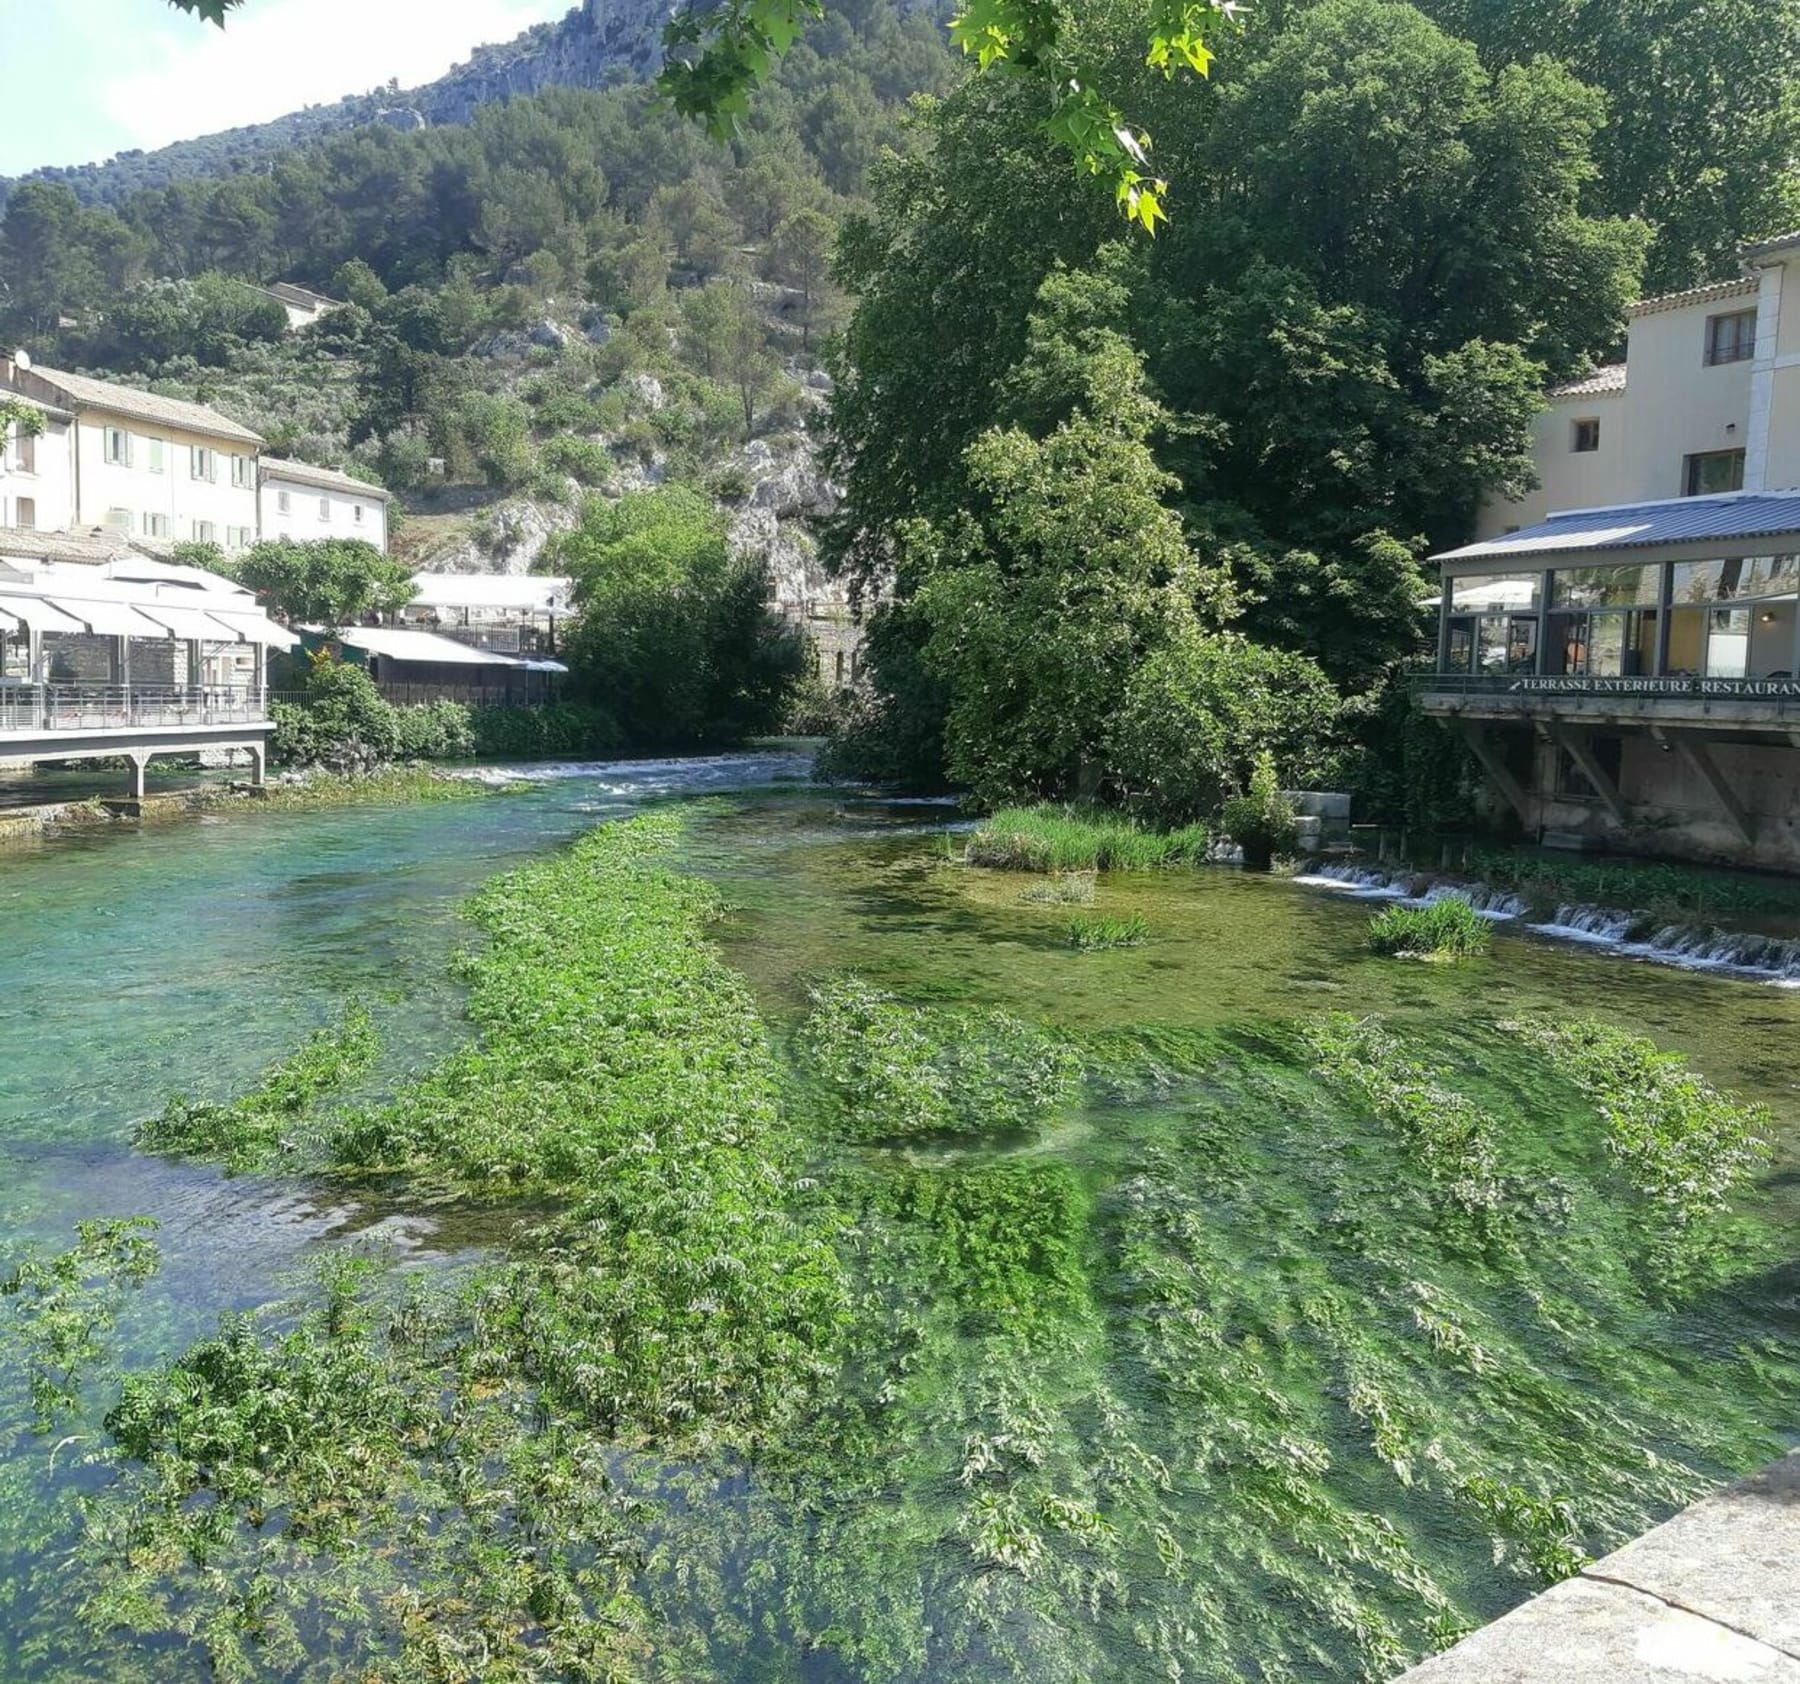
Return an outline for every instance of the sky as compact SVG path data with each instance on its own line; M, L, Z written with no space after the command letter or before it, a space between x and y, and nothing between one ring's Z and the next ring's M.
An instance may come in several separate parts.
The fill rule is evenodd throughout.
M298 108L368 91L396 77L404 88L434 79L480 44L508 40L534 23L562 16L576 0L248 0L229 16L223 31L160 0L0 0L0 175L15 175L44 164L75 164L276 117Z

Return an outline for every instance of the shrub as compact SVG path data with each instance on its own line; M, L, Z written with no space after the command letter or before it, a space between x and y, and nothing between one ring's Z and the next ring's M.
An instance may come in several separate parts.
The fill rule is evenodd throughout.
M1121 917L1077 913L1069 922L1069 943L1082 952L1100 951L1141 945L1148 935L1148 922L1142 915L1134 913Z
M1280 791L1273 755L1266 751L1259 756L1247 790L1225 802L1219 818L1224 831L1242 850L1246 867L1266 871L1276 855L1292 853L1298 846L1298 828L1293 808Z
M1370 921L1368 943L1377 953L1426 958L1458 959L1486 953L1491 939L1491 924L1460 897L1447 896L1420 907L1394 905L1383 910Z
M586 438L565 434L546 440L539 450L540 469L574 478L584 486L599 487L607 484L615 464L612 455L604 446Z

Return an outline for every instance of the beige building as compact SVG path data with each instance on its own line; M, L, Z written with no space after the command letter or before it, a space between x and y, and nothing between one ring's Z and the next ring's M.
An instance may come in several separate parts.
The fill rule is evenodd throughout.
M1436 670L1418 681L1421 706L1459 731L1528 837L1800 870L1800 232L1747 249L1740 277L1638 304L1631 314L1626 362L1554 391L1537 429L1541 489L1525 500L1488 506L1475 542L1437 557L1443 577Z
M266 539L290 539L302 542L330 538L363 540L385 553L388 547L387 508L391 495L383 489L337 471L264 456L259 471L259 497L261 536Z
M1711 494L1800 486L1800 232L1747 249L1741 275L1711 285L1643 300L1630 310L1625 360L1553 390L1536 423L1534 455L1541 487L1520 501L1493 499L1482 510L1476 536L1486 540L1538 522L1554 512Z
M58 441L66 451L69 477L65 492L54 507L48 498L35 498L34 521L41 530L106 529L121 536L163 544L191 540L218 544L229 551L248 547L257 537L257 458L262 442L259 435L207 407L37 365L19 354L0 358L0 388L73 418L60 442L47 434L35 440L39 475L45 474Z

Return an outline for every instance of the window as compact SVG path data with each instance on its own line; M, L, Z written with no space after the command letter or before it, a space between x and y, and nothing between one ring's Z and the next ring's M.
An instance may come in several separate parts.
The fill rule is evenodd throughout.
M331 502L329 497L321 496L318 501L318 514L321 522L329 523L331 516Z
M17 497L15 501L15 525L19 528L32 531L36 526L35 499L28 497Z
M1711 495L1738 491L1743 488L1745 460L1744 449L1692 454L1684 457L1683 496Z
M14 465L18 472L35 474L37 470L36 457L37 440L35 435L21 431L16 438L15 452L16 458Z
M285 490L279 490L277 494L277 508L279 513L286 514L291 513L291 494Z
M216 453L210 447L190 446L190 474L192 479L210 482L216 481Z
M1533 572L1513 575L1466 575L1452 579L1450 583L1452 613L1537 610L1542 573Z
M1707 321L1705 363L1709 366L1733 363L1752 359L1755 352L1757 310L1750 309L1709 317Z
M1575 419L1572 424L1572 434L1571 449L1573 453L1593 453L1598 451L1600 442L1600 420L1597 416Z
M160 438L146 438L147 466L149 471L158 474L165 472L165 441Z
M169 516L164 513L146 512L142 517L142 534L147 537L158 538L167 538L169 534Z
M130 467L131 463L131 435L124 429L107 427L103 435L103 457L107 464Z
M1606 608L1656 604L1660 595L1661 564L1558 569L1552 577L1552 606L1556 608Z
M209 544L215 542L216 527L212 521L196 520L193 524L194 541Z
M364 506L359 503L353 505L353 522L356 524L362 524L364 517Z
M254 484L254 463L252 458L234 454L231 458L232 469L231 482L235 488L251 488Z
M1800 588L1800 556L1789 554L1674 564L1672 599L1678 603L1704 603L1792 595Z
M251 529L243 526L226 526L226 545L228 549L237 550L249 547L252 541Z

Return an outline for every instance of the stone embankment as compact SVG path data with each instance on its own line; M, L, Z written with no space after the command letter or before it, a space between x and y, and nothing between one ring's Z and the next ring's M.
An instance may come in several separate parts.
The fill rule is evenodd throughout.
M1396 1684L1800 1684L1800 1451L1751 1478L1712 1496L1405 1675Z

